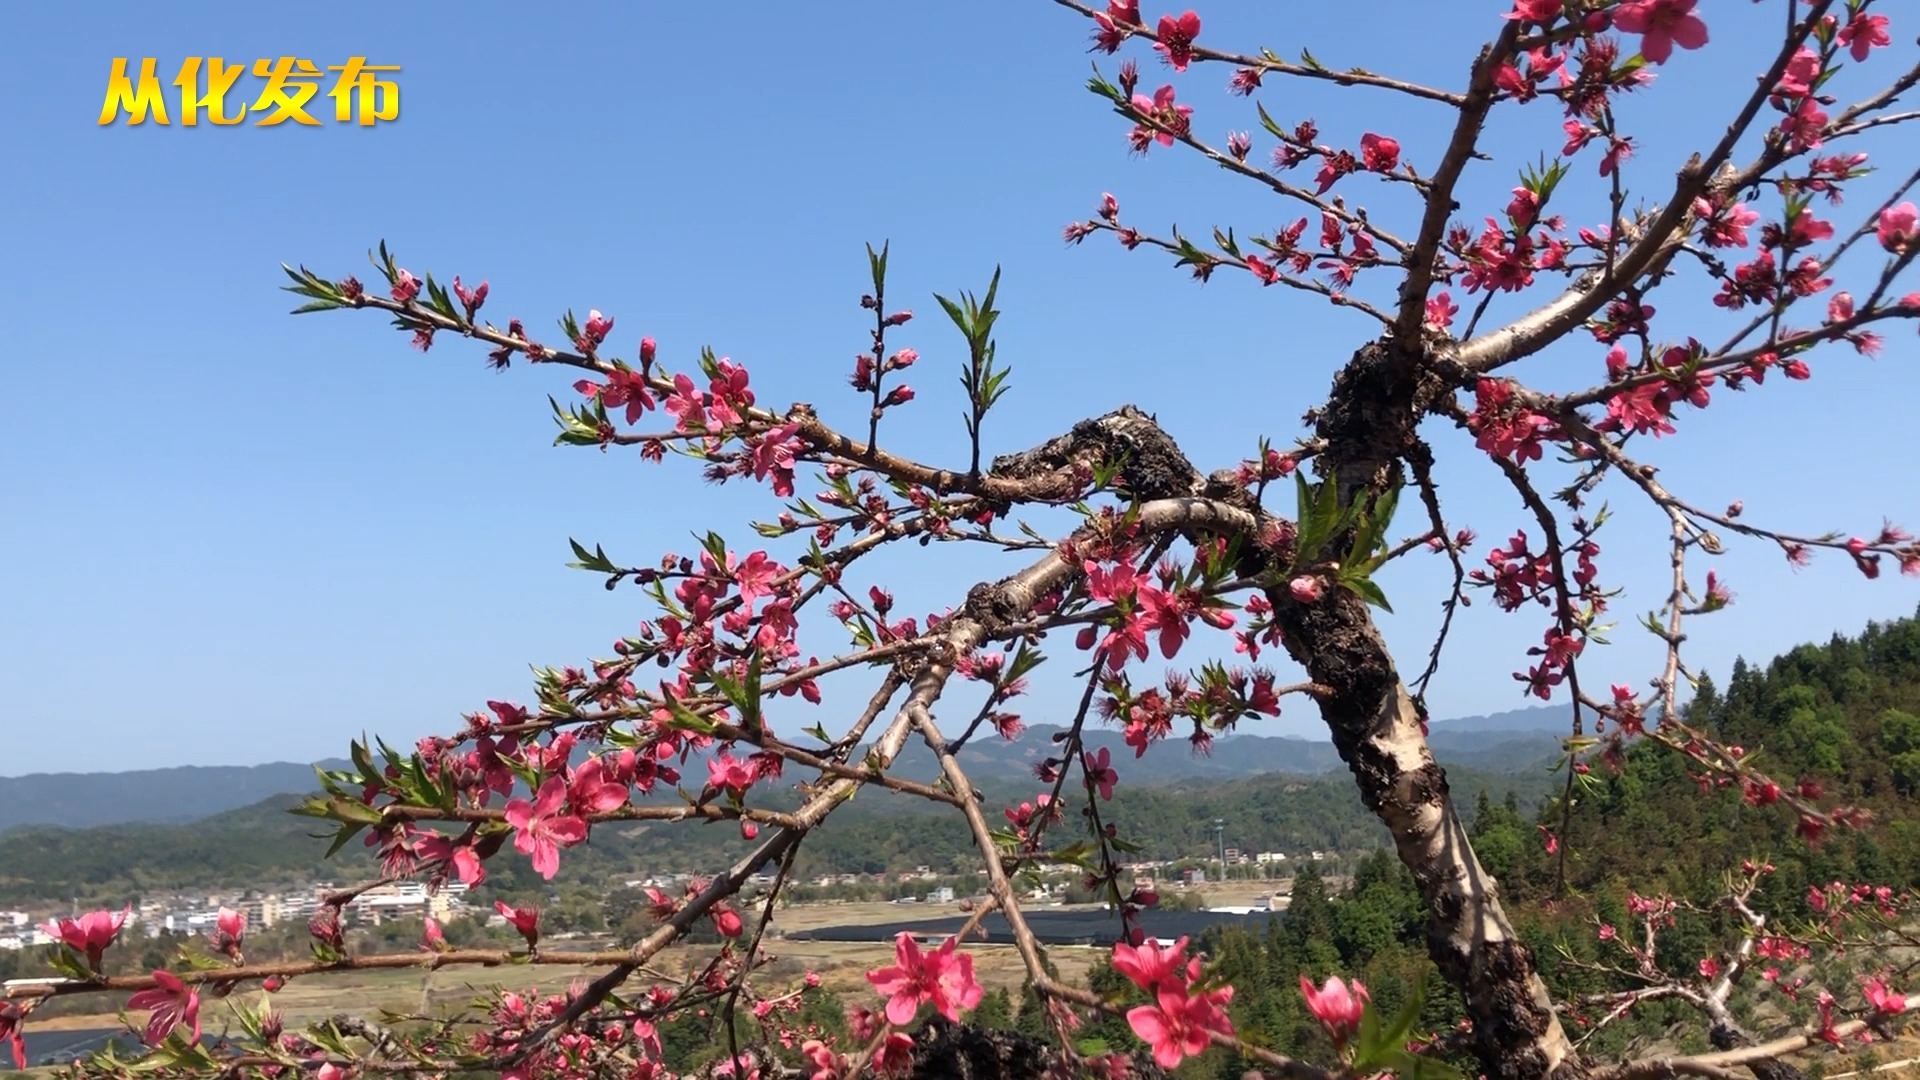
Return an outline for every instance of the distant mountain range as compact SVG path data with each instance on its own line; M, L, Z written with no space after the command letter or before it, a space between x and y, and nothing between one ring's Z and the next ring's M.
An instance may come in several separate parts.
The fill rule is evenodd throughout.
M276 762L252 766L189 766L110 773L52 773L0 778L0 832L29 825L57 825L80 828L131 823L177 824L251 806L269 798L317 790L312 764ZM1211 754L1189 753L1184 746L1167 746L1136 761L1117 730L1101 725L1084 733L1090 749L1106 748L1121 762L1128 782L1151 786L1240 779L1268 774L1319 775L1342 767L1330 741L1240 733L1215 740ZM1543 707L1433 722L1431 744L1441 763L1503 774L1546 763L1555 755L1568 723L1565 708ZM1052 736L1061 729L1036 725L1015 742L1000 740L987 729L961 751L961 762L976 782L1000 784L1031 781L1035 765L1057 748ZM915 740L895 767L904 778L932 779L938 772L929 750ZM327 767L344 767L338 761L321 763Z
M1215 739L1208 753L1195 752L1177 735L1137 760L1119 730L1102 725L1082 732L1088 750L1107 749L1127 782L1156 787L1170 787L1271 775L1315 776L1344 768L1330 741L1240 733ZM1554 710L1539 710L1553 713L1555 727L1458 727L1452 723L1431 725L1430 747L1443 764L1496 773L1511 773L1558 757L1566 715ZM968 743L958 756L969 777L982 784L1032 778L1035 765L1059 752L1053 737L1065 729L1035 725L1013 743L993 737L990 731ZM921 743L911 742L894 767L903 777L932 780L938 771L930 752Z
M81 827L138 822L158 824L188 822L286 793L313 790L318 786L312 764L277 762L251 766L188 766L108 773L46 773L0 778L0 831L31 824L56 824Z
M1565 734L1570 732L1570 707L1566 705L1555 705L1525 708L1492 714L1434 721L1429 725L1436 736L1443 732L1450 733L1477 732L1536 733L1547 732Z

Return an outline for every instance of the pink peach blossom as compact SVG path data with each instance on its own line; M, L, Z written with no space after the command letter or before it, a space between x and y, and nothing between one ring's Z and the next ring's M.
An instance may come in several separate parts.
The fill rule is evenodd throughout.
M532 803L523 798L511 800L505 808L506 821L516 830L515 849L531 857L533 868L550 881L557 872L560 848L575 845L585 840L588 831L585 820L564 811L566 800L566 782L561 776L551 776L543 783Z
M1329 976L1322 987L1317 990L1304 974L1300 979L1300 987L1309 1010L1326 1028L1338 1044L1344 1044L1358 1029L1370 997L1364 985L1357 980L1353 980L1350 985L1337 976Z
M957 1023L962 1009L973 1009L981 1000L984 990L974 977L973 959L970 955L957 952L957 938L950 938L936 950L923 953L910 932L903 931L896 937L896 965L867 972L867 980L887 999L886 1018L892 1025L901 1026L911 1023L923 1003L932 1003L937 1013Z
M1652 64L1663 64L1669 59L1675 44L1686 50L1697 50L1708 42L1708 31L1705 24L1694 12L1698 0L1625 0L1614 12L1615 26L1623 31L1642 35L1641 54Z
M157 986L136 993L128 1001L127 1008L149 1010L150 1016L142 1038L150 1046L159 1046L182 1024L191 1026L193 1042L200 1038L198 990L188 986L177 976L165 970L156 970L151 973Z
M76 919L66 918L49 921L40 927L43 932L85 956L91 969L98 972L104 952L114 941L131 914L131 904L118 913L103 910L89 912Z

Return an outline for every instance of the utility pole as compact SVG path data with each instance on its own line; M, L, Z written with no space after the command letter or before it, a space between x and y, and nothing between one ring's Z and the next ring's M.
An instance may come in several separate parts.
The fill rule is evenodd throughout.
M1216 833L1216 844L1221 867L1220 876L1223 883L1227 877L1227 867L1224 842L1224 828L1225 822L1223 818L1216 818L1214 822Z

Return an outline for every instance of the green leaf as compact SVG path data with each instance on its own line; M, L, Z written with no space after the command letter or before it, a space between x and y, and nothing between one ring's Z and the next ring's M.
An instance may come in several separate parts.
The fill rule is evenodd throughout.
M304 816L326 820L335 820L331 807L331 800L318 796L312 796L295 806L289 809L288 813L298 816Z
M426 285L431 307L440 314L450 317L455 317L455 312L451 299L445 288L436 281L430 271L426 276Z
M1376 550L1384 544L1397 510L1401 488L1397 485L1380 495L1374 502L1369 512L1369 520L1377 524L1374 530Z
M1392 609L1380 587L1370 577L1362 576L1342 577L1341 582L1368 603L1390 613Z
M970 341L973 335L971 323L965 311L956 303L939 294L935 294L935 299L943 308L950 318Z
M384 776L374 763L370 747L358 740L351 743L350 756L359 773L360 778L369 785L378 785L383 782Z
M375 736L378 747L389 768L400 770L405 768L405 761L400 754L386 743L383 737ZM383 769L382 776L386 775Z
M1262 105L1256 101L1256 108L1263 126L1271 135L1286 141L1290 136L1266 111Z
M366 827L362 824L348 824L342 826L338 831L323 858L330 859L337 853L354 837Z
M604 573L613 573L619 569L605 555L603 550L598 544L591 554L577 541L569 538L569 543L578 561L566 564L568 567Z
M1366 1008L1355 1044L1354 1070L1362 1074L1388 1069L1398 1072L1419 1069L1419 1060L1406 1050L1406 1045L1423 1006L1421 987L1417 982L1411 987L1412 993L1391 1022L1383 1026L1377 1009L1370 1005Z
M307 1037L316 1044L342 1057L352 1056L337 1028L330 1022L315 1026L308 1031Z
M378 258L374 258L374 253L369 253L370 261L383 276L390 286L397 280L397 267L384 241L380 240L378 250Z
M229 1001L228 1005L241 1026L251 1038L258 1039L262 1038L262 1022L269 1009L267 1003L267 995L261 994L261 1007L258 1011L248 1008L243 1008L236 1002Z
M1403 1051L1420 1016L1423 1005L1424 986L1417 980L1410 985L1410 995L1383 1036L1389 1046Z
M555 445L573 445L596 446L600 444L599 426L588 422L575 412L562 407L552 396L548 398L557 423L562 429L561 435L556 438Z
M1321 514L1319 497L1302 472L1295 471L1297 530L1295 540L1296 559L1309 561L1317 559L1320 549L1331 534L1331 521Z
M746 697L743 685L726 674L716 670L709 675L713 684L730 703L744 712L746 706Z
M1353 545L1345 561L1349 565L1371 571L1375 564L1373 560L1385 545L1389 528L1397 507L1399 488L1395 486L1374 499L1370 509L1360 515L1360 522L1355 534Z
M744 728L757 734L763 730L761 709L763 668L761 652L757 648L750 656L743 694L745 702L739 706L742 716L741 723Z
M327 816L331 819L347 823L356 823L368 825L379 825L384 819L380 811L356 799L336 799L328 800L330 812Z
M1091 872L1095 870L1091 860L1093 845L1088 841L1083 839L1050 853L1048 857L1054 862L1072 865Z
M51 967L65 977L81 981L92 981L95 977L82 956L67 945L55 945L46 953L46 961Z
M716 726L710 721L689 709L677 698L667 695L665 701L672 716L671 726L678 729L691 731L697 734L712 734Z
M986 328L990 328L992 319L997 317L998 312L994 311L993 307L1002 271L1001 265L997 265L988 286L984 300L980 306L980 310L985 313L987 320ZM979 334L980 338L985 336L985 328Z
M1318 483L1315 498L1315 516L1324 529L1323 541L1335 535L1346 522L1348 516L1352 511L1351 505L1347 512L1343 513L1339 504L1338 482L1332 478Z
M1117 88L1102 76L1096 63L1093 67L1093 74L1086 85L1091 92L1110 99L1116 102L1123 102L1124 99Z

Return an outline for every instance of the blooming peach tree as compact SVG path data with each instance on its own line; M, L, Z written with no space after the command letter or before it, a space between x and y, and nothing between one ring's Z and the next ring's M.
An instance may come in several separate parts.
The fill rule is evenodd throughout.
M1195 11L1146 18L1135 0L1054 3L1091 24L1095 93L1113 107L1136 154L1193 153L1264 188L1299 216L1268 233L1157 234L1108 194L1064 235L1162 253L1216 288L1286 287L1369 324L1295 443L1260 441L1246 460L1198 465L1139 407L1065 419L1058 438L993 456L987 420L1013 387L995 339L999 285L937 302L958 333L964 438L950 463L916 461L889 449L885 428L918 400L907 380L932 336L887 296L888 249L869 250L871 333L849 376L857 404L779 407L757 398L748 363L639 336L596 309L544 335L515 317L496 324L487 283L414 272L381 245L373 284L289 268L302 311L380 311L421 350L478 342L493 368L564 372L549 398L562 445L696 462L710 481L766 486L771 506L750 540L709 532L697 550L633 558L575 541L575 566L646 595L646 618L603 659L539 672L524 702L495 701L408 751L363 745L304 810L378 850L386 877L480 883L494 858L524 858L549 880L606 822L725 823L751 842L750 854L677 892L649 891L655 928L628 949L570 953L543 942L540 911L499 906L525 948L456 949L432 926L419 953L351 953L338 917L354 891L330 896L311 926L312 960L249 965L243 922L229 915L199 961L137 977L101 974L125 917L104 911L53 926L57 975L8 987L0 1031L15 1046L36 1005L67 994L111 994L146 1017L142 1061L104 1057L90 1072L335 1078L358 1074L673 1077L689 1066L664 1059L657 1025L692 1009L727 1017L716 1076L1145 1075L1222 1046L1271 1076L1426 1075L1467 1057L1488 1077L1795 1076L1795 1059L1883 1032L1907 1007L1895 972L1815 984L1780 969L1815 948L1873 952L1911 932L1912 895L1874 883L1816 888L1795 911L1754 907L1767 865L1749 865L1711 911L1738 915L1724 949L1683 979L1655 961L1664 929L1709 911L1670 897L1632 897L1633 927L1597 926L1613 991L1556 1002L1478 857L1427 740L1425 693L1457 613L1477 596L1537 624L1540 644L1516 659L1524 692L1569 703L1568 791L1642 742L1686 756L1705 789L1736 788L1811 843L1868 817L1688 725L1679 711L1694 623L1732 601L1710 560L1736 541L1776 546L1795 567L1826 551L1846 573L1920 572L1920 547L1896 526L1815 535L1787 531L1669 489L1648 455L1704 408L1738 408L1737 393L1812 393L1816 366L1873 354L1920 313L1899 282L1920 251L1911 176L1890 186L1865 148L1917 115L1895 109L1920 74L1876 0L1516 0L1449 88L1215 43ZM1082 749L1086 723L1119 724L1135 758L1278 713L1289 696L1316 710L1424 898L1430 958L1458 994L1465 1022L1436 1036L1374 1012L1366 986L1338 977L1299 988L1337 1053L1325 1062L1294 1061L1231 1022L1233 993L1181 942L1147 938L1136 915L1156 900L1121 869L1128 841L1102 812L1128 762ZM966 930L929 948L904 935L839 1040L793 1019L816 979L783 986L763 978L772 898L747 906L742 885L765 868L784 882L800 845L863 788L936 803L969 827L989 888ZM486 1009L413 1038L365 1020L286 1030L271 995L286 979L373 968L588 965L603 973L554 996L497 992ZM1618 489L1653 506L1666 528L1671 582L1644 622L1665 656L1650 678L1594 670L1615 594L1602 575L1596 491ZM1015 890L1022 873L1068 865L1105 893L1127 927L1110 960L1147 1003L1109 1001L1053 975ZM1646 164L1615 106L1720 49L1755 79L1717 141L1680 162ZM1076 668L1078 709L1039 767L1040 791L1017 806L986 805L955 754L970 739L1021 736L1020 702L1044 657ZM1028 561L915 618L863 571L872 551L937 544L984 545ZM982 992L966 944L988 911L1000 913L1057 1038L1039 1043L965 1025ZM1436 158L1415 163L1392 131L1325 133L1267 91L1288 80L1395 98L1418 123L1451 128ZM1452 569L1440 636L1411 679L1374 624L1397 562L1439 557ZM1456 468L1510 486L1524 510L1489 546L1447 513L1423 423L1463 430L1475 449ZM1605 1061L1587 1052L1589 1034L1657 997L1693 1005L1715 1049L1693 1056ZM1483 145L1490 116L1540 113L1565 132L1495 206L1460 206L1468 170L1517 172ZM1728 1001L1760 981L1815 1004L1807 1025L1749 1031ZM208 999L265 984L259 1003L233 1006L244 1034L213 1045L201 1037ZM1144 1050L1091 1046L1074 1032L1093 1013L1122 1015ZM652 962L702 927L716 932L687 977L668 977ZM823 679L876 681L852 716L821 708ZM1527 381L1529 362L1551 352L1587 385L1551 392ZM931 749L941 779L918 783L891 770L911 739ZM1200 120L1217 106L1259 130L1210 141ZM1077 523L1050 536L1023 519L1050 508ZM1185 655L1191 668L1156 680L1144 668ZM1192 661L1207 636L1238 662ZM1570 204L1583 176L1599 198ZM1870 206L1842 196L1876 182Z

